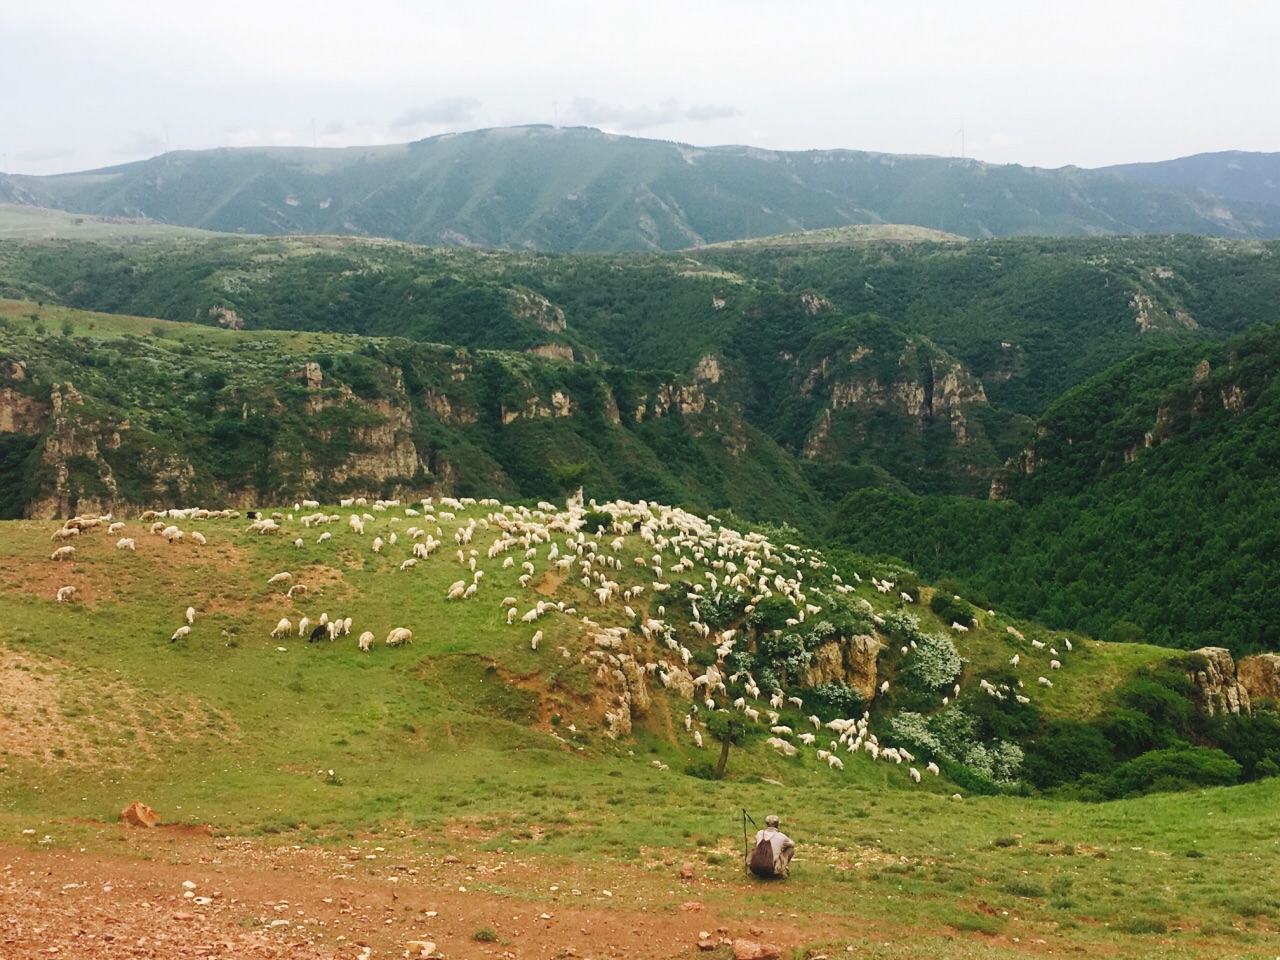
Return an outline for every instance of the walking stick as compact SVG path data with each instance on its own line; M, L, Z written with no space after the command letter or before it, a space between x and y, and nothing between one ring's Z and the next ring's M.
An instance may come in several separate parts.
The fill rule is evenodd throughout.
M755 821L751 819L744 807L743 809L744 856L743 861L744 868L744 872L749 872L749 868L750 848L748 842L747 822L750 820L751 824L755 826Z

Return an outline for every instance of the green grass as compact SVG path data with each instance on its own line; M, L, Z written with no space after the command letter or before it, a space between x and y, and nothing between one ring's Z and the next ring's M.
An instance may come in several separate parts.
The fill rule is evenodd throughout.
M448 523L444 546L410 572L397 569L405 541L377 556L367 546L373 535L425 522L378 514L362 541L335 524L333 542L319 546L316 529L303 533L306 547L244 533L244 520L202 523L210 545L173 547L129 524L140 551L121 555L101 533L82 536L75 565L50 563L47 523L0 523L1 604L0 649L24 689L47 689L45 728L28 728L30 737L55 736L62 756L25 759L15 740L0 746L0 835L15 839L29 827L63 845L81 844L131 800L142 799L169 820L212 824L215 832L331 844L375 833L391 850L410 844L416 831L465 824L470 838L448 837L439 852L518 850L573 871L617 863L664 871L663 861L697 860L708 902L730 917L802 909L865 932L842 942L861 956L1017 956L1014 938L1072 944L1086 954L1230 956L1277 953L1277 781L1098 805L1015 797L951 798L955 786L931 777L916 788L901 768L851 756L841 774L805 754L790 761L759 745L732 753L726 782L702 781L679 773L686 763L711 756L694 748L678 721L688 705L661 695L631 739L603 737L581 665L580 614L614 622L570 579L555 594L581 611L538 621L545 637L537 653L529 649L530 624L507 627L498 600L513 594L525 610L536 593L518 587L519 570L484 558L491 533L479 532L474 548L486 573L477 601L446 603L446 587L469 572L457 562ZM801 846L788 885L744 887L740 866L743 808L757 818L776 810ZM296 636L297 615L323 610L376 632L379 648L361 655L351 639L310 644ZM1111 682L1144 658L1137 648L1096 646L1078 668L1093 683ZM967 657L994 660L1009 642L998 624L963 637ZM306 600L292 605L266 579L282 569L315 586ZM413 644L390 650L379 642L392 625L412 625ZM83 602L57 605L51 595L61 581L82 584ZM190 638L168 642L188 603L198 611ZM294 636L277 641L267 635L280 615L294 620ZM1084 680L1048 691L1056 697L1087 697ZM626 572L640 544L630 541L621 555Z

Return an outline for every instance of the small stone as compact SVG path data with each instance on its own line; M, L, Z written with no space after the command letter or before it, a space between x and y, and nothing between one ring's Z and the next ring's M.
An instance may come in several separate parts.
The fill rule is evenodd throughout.
M134 801L121 811L119 820L127 824L138 827L153 827L161 821L155 810L138 801Z
M680 880L687 882L694 880L694 864L691 862L684 862L680 868Z
M422 940L411 940L406 943L406 957L428 958L436 951L436 945L434 942Z
M173 920L185 921L188 920L197 919L197 914L189 912L177 912L172 915Z
M34 836L36 832L34 829L25 829L21 832L23 836Z
M461 862L460 858L454 855L446 855L443 859L442 863L449 864L456 864Z
M187 880L182 883L182 887L186 890L190 891L196 889L197 884L191 881Z

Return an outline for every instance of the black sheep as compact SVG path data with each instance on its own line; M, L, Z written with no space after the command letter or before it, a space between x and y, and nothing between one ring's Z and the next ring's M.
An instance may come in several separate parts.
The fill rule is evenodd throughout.
M308 642L315 642L327 636L327 629L325 624L319 624L311 632L308 639Z

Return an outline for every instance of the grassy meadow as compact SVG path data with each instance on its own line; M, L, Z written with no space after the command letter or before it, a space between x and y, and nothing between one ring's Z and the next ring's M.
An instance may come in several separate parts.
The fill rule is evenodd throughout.
M617 600L600 608L580 580L550 571L544 545L527 588L520 585L522 550L508 569L485 555L496 531L477 528L472 549L484 574L474 600L445 601L450 584L472 574L458 558L453 530L496 509L476 505L440 522L442 546L407 570L409 526L437 527L396 507L377 513L359 537L345 523L349 510L323 506L343 522L305 529L289 507L275 537L246 532L247 519L178 521L188 539L172 545L133 518L118 535L92 530L75 539L75 561L51 562L53 522L5 521L0 531L0 836L17 842L26 828L56 845L110 847L117 812L135 798L155 807L166 821L210 824L216 832L295 844L341 844L373 839L391 851L421 850L430 834L432 854L519 851L568 872L627 867L665 888L673 862L693 861L706 879L705 900L727 915L794 913L814 918L809 957L849 948L856 957L1013 956L1027 952L1142 957L1275 956L1280 950L1280 896L1273 878L1280 863L1280 780L1094 805L1016 796L975 796L929 773L917 786L901 767L852 753L836 771L804 750L789 760L757 741L731 753L725 781L684 775L687 763L715 759L714 738L700 752L681 722L689 704L654 680L654 704L630 737L607 738L583 614L604 626L633 624ZM1108 688L1165 652L1136 644L1118 647L1077 640L1077 652L1036 696L1047 716L1088 718ZM787 885L763 885L741 878L743 808L756 818L778 811L801 850ZM964 683L1024 648L999 616L988 617L956 643L969 662ZM322 613L354 620L350 636L310 643L297 635L299 618ZM634 562L652 551L638 536L626 536L617 578L625 585L653 579ZM687 620L688 601L646 591L630 603L642 618L665 602L669 622ZM577 609L508 627L502 597L524 612L540 598ZM283 570L310 589L292 600L267 578ZM389 649L382 639L398 625L414 630L411 644ZM862 583L856 594L885 611L889 599ZM189 605L196 611L190 636L171 642ZM802 730L804 712L787 707L781 721ZM355 637L372 630L377 646L361 654ZM394 532L399 542L374 553L371 542ZM114 548L117 535L136 539L137 553ZM287 637L269 636L281 616L293 624ZM79 590L69 604L53 599L64 584ZM555 899L546 891L506 890L531 899Z

